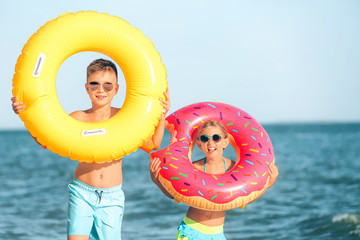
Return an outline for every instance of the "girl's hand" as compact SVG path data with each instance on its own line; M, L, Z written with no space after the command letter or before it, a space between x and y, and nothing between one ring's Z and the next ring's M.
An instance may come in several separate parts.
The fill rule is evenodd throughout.
M168 198L173 199L174 197L164 188L160 182L159 177L159 173L161 169L160 165L161 163L160 159L159 158L155 158L150 160L152 161L149 163L150 169L150 175L152 180L159 188Z
M276 180L278 176L278 168L274 165L276 164L271 163L273 164L270 164L270 168L269 172L270 178L268 184L268 188L272 186Z
M150 174L151 178L154 183L159 183L159 178L158 180L160 170L161 170L160 166L161 162L159 158L155 158L150 160L152 161L149 163L150 169Z
M165 99L165 100L160 98L161 104L164 107L162 113L163 113L163 117L165 117L170 108L171 103L170 101L168 88L165 93L164 91Z
M11 99L12 103L12 108L15 114L20 114L18 113L22 111L25 110L25 105L24 107L23 102L18 102L16 97L12 97Z

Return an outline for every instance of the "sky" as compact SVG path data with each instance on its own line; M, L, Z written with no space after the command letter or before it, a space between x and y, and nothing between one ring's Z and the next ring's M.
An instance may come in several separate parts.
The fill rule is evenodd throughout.
M222 1L204 0L162 1L132 0L67 0L59 1L37 0L30 1L24 0L11 1L6 0L2 3L0 18L1 29L0 48L0 68L2 75L0 93L0 130L25 129L22 120L11 110L12 82L16 61L29 37L47 22L63 13L92 10L120 17L142 31L146 37L150 39L159 53L166 68L171 102L170 112L193 103L205 101L223 102L238 107L247 112L263 124L318 123L360 122L360 0L292 0L260 0L256 1L230 0ZM56 84L59 101L66 112L91 108L90 102L84 88L86 77L85 69L93 59L107 56L92 52L82 52L69 57L61 66L57 74ZM120 80L120 92L114 100L114 106L121 107L124 98L126 85Z

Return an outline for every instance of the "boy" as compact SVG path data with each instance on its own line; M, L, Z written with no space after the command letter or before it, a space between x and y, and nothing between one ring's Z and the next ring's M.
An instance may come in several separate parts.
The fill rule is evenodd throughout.
M101 164L95 163L87 163L79 162L78 166L75 172L75 177L73 182L69 184L68 234L68 239L71 240L92 238L97 239L121 239L121 227L124 208L124 194L121 188L122 184L122 158L111 162ZM117 81L117 70L115 64L110 61L102 59L97 59L90 64L87 69L87 80L85 87L92 103L92 107L84 111L76 111L70 114L70 116L80 121L89 122L95 122L107 120L116 114L121 109L111 107L111 103L119 88ZM163 137L165 121L165 116L170 107L170 103L168 92L165 92L166 100L160 99L161 104L164 108L162 117L152 137L155 149L159 148ZM25 107L22 102L17 102L17 98L12 98L14 112L17 114L25 109Z

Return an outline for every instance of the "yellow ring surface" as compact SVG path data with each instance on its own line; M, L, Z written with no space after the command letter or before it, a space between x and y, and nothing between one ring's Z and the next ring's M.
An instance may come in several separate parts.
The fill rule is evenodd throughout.
M161 116L162 109L159 98L164 98L163 92L167 89L166 71L159 54L155 49L151 41L145 37L143 33L118 17L96 12L80 12L63 14L47 23L31 36L18 59L13 80L13 95L27 107L19 115L32 136L37 138L38 142L48 147L50 151L57 153L61 156L82 162L107 162L121 158L125 155L137 150L153 134ZM120 67L125 77L126 83L126 98L121 110L113 117L103 122L89 123L78 121L72 118L64 111L59 102L56 91L56 75L59 68L64 61L73 54L85 51L99 52L112 58Z

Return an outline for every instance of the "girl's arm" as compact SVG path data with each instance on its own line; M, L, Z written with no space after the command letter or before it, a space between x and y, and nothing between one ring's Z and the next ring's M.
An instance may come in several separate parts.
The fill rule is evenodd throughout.
M269 171L269 177L270 175L269 181L266 186L263 190L261 194L254 199L248 203L246 204L248 204L254 201L259 198L262 194L272 186L276 180L278 176L278 170L274 163L270 164Z
M168 198L173 199L173 197L162 185L159 180L159 173L161 169L160 167L160 163L161 163L159 158L155 158L150 160L152 161L149 163L150 167L150 175L152 180L158 187Z
M266 190L272 186L276 180L278 176L278 168L274 165L276 164L270 164L270 168L269 173L270 177Z

